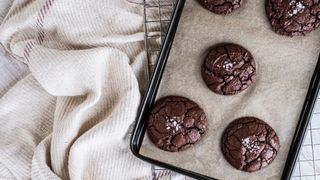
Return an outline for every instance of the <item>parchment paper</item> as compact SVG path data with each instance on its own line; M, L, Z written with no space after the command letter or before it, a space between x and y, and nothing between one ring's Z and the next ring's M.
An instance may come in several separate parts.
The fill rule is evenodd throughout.
M320 34L319 29L303 37L287 37L276 34L271 29L265 13L265 2L261 0L246 0L241 8L226 16L216 15L204 9L194 0L187 0L180 22L158 93L158 98L168 95L177 95L184 96L198 103L205 111L209 121L209 130L195 146L185 151L173 153L160 150L151 142L146 134L140 151L141 154L167 163L216 178L229 180L234 179L244 180L251 179L280 179L292 139L313 72L317 61L320 48ZM234 169L224 158L220 149L220 141L223 130L232 120L243 116L255 116L265 121L274 128L280 138L281 148L276 158L271 165L257 172L247 173ZM257 82L238 95L228 96L217 95L208 89L201 77L200 68L208 49L213 45L225 42L231 42L239 44L251 51L257 63Z

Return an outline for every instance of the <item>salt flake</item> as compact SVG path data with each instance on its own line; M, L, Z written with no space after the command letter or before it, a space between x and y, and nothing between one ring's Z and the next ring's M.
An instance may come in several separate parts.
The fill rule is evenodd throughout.
M288 15L291 16L295 15L299 13L302 13L304 11L305 7L302 2L291 1L289 4L292 6L293 4L295 8L291 11L288 11Z
M259 150L259 146L254 142L249 139L250 138L244 138L246 139L242 139L241 142L242 144L247 150L248 151L251 153L254 153Z

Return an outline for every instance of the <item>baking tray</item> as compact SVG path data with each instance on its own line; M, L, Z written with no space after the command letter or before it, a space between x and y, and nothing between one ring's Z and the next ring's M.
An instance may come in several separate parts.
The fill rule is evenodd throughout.
M168 31L161 49L157 63L153 74L146 94L139 109L139 114L137 118L137 123L134 130L131 143L131 148L134 154L138 157L159 166L173 170L187 175L195 178L202 179L215 179L212 177L210 177L193 172L190 169L188 170L159 161L152 158L141 155L140 150L139 152L145 133L146 125L145 123L147 119L149 110L152 105L155 98L157 94L158 89L170 50L178 24L179 20L185 1L183 0L179 0L176 4L172 17L172 20L169 26ZM298 123L291 145L283 172L282 179L289 179L292 173L293 169L294 163L298 155L299 149L301 145L306 128L310 118L311 112L313 108L319 87L319 60L315 71L312 77L308 92L302 110Z

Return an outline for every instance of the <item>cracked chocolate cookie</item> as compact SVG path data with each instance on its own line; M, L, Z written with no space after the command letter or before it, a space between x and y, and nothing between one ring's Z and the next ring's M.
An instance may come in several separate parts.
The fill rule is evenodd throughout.
M266 13L271 24L273 30L277 33L282 35L291 36L295 36L304 35L310 32L319 27L320 23L320 2L317 0L266 0Z
M250 86L255 81L256 73L256 68L255 61L253 57L249 51L239 45L233 44L220 44L220 45L213 47L207 55L204 62L202 66L202 77L204 81L211 90L216 93L224 95L233 95L238 93L244 90Z
M208 125L206 116L203 110L194 102L184 97L176 96L169 96L162 98L156 102L150 114L148 123L147 128L148 133L152 141L155 145L161 149L172 152L184 150L188 148L201 139L203 135L207 130Z
M275 158L279 150L280 146L278 137L273 129L267 124L263 121L253 117L244 117L234 121L228 125L223 134L222 139L222 151L226 160L233 166L238 169L243 171L252 172L259 170L269 165Z
M205 8L214 13L219 14L225 14L225 15L230 13L236 9L237 9L241 6L244 1L245 0L198 0L201 5Z

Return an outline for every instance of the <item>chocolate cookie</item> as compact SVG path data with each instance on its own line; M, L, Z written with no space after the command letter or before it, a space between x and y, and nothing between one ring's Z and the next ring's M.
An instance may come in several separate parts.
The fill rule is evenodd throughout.
M320 23L320 4L318 0L266 0L266 12L269 20L274 31L279 34L289 36L295 36L304 35L310 32L319 27Z
M203 110L194 102L186 98L177 96L169 96L162 98L156 102L150 114L148 123L147 127L148 133L151 139L155 145L161 149L172 152L184 150L188 148L195 143L200 140L202 135L207 131L207 127L208 125L206 116Z
M280 146L278 137L273 129L267 124L261 120L253 117L245 117L238 119L229 124L222 136L222 151L226 159L231 165L240 170L249 172L253 172L261 169L269 165L275 158L279 150Z
M206 57L204 62L202 66L202 75L203 79L209 88L213 91L219 94L227 95L231 95L236 94L246 89L251 84L255 81L256 73L256 68L255 61L253 57L249 51L239 45L233 44L221 44L212 48Z
M201 5L205 8L214 13L219 14L228 14L230 13L241 6L244 1L245 0L198 0Z

